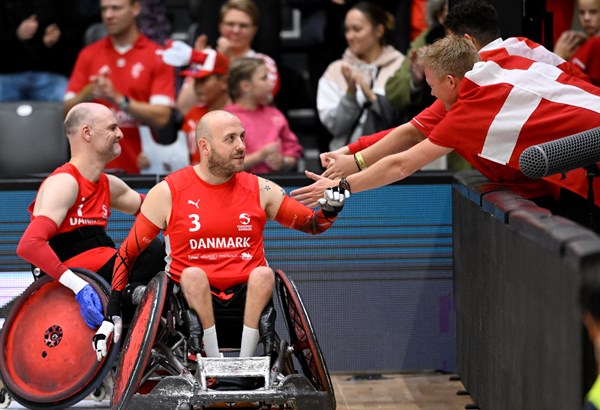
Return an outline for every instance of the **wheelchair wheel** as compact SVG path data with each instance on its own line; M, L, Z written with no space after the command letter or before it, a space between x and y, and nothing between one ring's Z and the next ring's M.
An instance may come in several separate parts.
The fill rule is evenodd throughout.
M168 279L164 271L158 273L150 282L135 313L127 338L123 346L119 367L116 374L111 403L111 409L125 409L130 399L137 390L142 378L151 352L161 319L161 315L166 299Z
M30 285L16 301L7 318L0 334L0 373L6 389L14 400L30 409L51 409L68 407L82 400L97 388L110 370L118 349L114 344L110 345L107 357L99 363L90 343L95 331L88 327L80 316L79 305L71 291L49 276L44 276ZM72 271L92 285L99 295L104 308L107 304L110 287L105 280L93 272L73 267Z
M319 391L328 392L331 408L336 409L336 402L333 388L327 367L310 320L298 291L294 283L280 270L276 270L277 286L277 291L281 304L289 334L291 346L304 374L313 386Z

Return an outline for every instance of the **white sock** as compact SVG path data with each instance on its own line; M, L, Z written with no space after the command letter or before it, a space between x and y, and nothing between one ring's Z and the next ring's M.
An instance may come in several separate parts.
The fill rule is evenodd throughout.
M249 357L254 356L259 339L259 330L257 329L251 328L244 325L243 330L242 336L240 353L240 357Z
M216 329L215 324L213 326L204 330L203 340L204 348L205 353L207 357L220 357L220 352L219 350Z

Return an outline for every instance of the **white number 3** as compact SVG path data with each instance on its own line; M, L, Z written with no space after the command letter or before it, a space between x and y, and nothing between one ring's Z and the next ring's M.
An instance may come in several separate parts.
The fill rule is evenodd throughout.
M199 230L201 226L200 222L199 221L199 215L195 214L191 214L187 216L192 220L192 225L194 226L190 228L189 231L191 232L195 232Z

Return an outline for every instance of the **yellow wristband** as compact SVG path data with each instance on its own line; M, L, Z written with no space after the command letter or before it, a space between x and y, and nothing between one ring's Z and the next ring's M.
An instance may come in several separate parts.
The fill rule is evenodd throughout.
M367 168L367 166L360 152L356 152L354 155L355 160L360 170L363 170Z

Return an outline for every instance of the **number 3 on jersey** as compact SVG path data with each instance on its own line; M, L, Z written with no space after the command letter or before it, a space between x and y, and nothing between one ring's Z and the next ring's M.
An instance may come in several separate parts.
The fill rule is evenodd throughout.
M188 216L191 220L192 227L188 230L191 232L195 232L199 230L201 226L200 222L199 221L199 215L197 214L189 214Z

